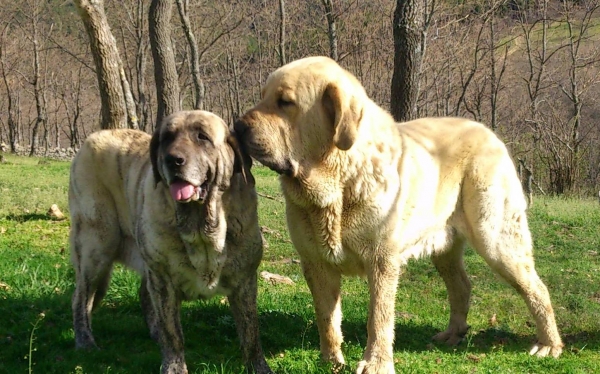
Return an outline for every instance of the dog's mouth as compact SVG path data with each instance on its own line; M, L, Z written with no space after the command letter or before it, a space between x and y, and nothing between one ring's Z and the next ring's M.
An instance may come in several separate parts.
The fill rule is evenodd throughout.
M253 144L246 141L247 142L242 142L242 146L244 149L244 151L257 161L272 170L281 175L292 177L296 175L296 167L294 163L288 159L279 160L268 152L257 146Z
M293 177L297 174L293 164L288 160L281 162L272 162L268 160L261 161L260 159L256 159L270 169L281 175L284 175L289 177Z
M187 203L193 201L197 201L203 203L206 198L208 194L208 180L198 186L191 183L182 179L176 179L169 185L169 190L171 195L174 200L180 203Z

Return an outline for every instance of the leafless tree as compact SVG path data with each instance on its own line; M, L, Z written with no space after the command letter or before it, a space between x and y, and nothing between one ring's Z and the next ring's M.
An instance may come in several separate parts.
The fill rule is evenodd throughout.
M553 26L565 31L552 37L563 38L557 43L549 43L549 29L552 27L548 16L548 3L542 4L541 12L542 18L537 22L522 21L522 25L529 70L525 80L529 103L529 113L526 123L530 126L534 152L541 165L535 169L546 173L548 188L551 193L562 194L573 191L582 177L583 162L586 154L591 150L589 141L595 128L595 124L585 123L582 110L585 103L590 101L590 91L598 81L600 70L596 67L600 60L600 48L581 47L590 39L592 21L600 6L597 0L583 2L579 5L571 2L563 2L560 8L552 10L557 16Z
M83 139L80 133L80 121L83 107L82 98L82 74L83 66L80 66L76 74L71 75L73 79L65 82L65 86L59 94L64 110L68 125L68 131L66 135L69 140L69 144L71 148L77 148Z
M147 90L147 63L149 48L147 25L148 18L147 13L147 6L148 0L137 0L133 1L116 2L126 16L127 22L120 22L118 26L121 32L122 49L124 58L123 66L126 74L126 81L131 83L135 89L131 89L130 102L127 109L135 107L135 113L130 112L129 117L135 116L137 119L137 127L142 130L145 130L149 122L150 112L150 105ZM130 48L127 42L128 37L131 38L131 43L134 48ZM133 54L133 62L131 62L130 54Z
M391 113L397 121L405 121L416 117L416 106L419 95L419 83L423 57L426 51L428 28L433 18L435 7L435 0L421 2L417 0L397 0L393 23L394 37L394 70L391 85Z
M329 49L330 53L329 56L333 59L337 61L339 59L338 50L338 40L336 18L337 18L333 8L333 0L321 0L323 5L325 9L325 14L327 22L328 28Z
M189 62L194 86L194 109L203 109L203 103L205 92L205 88L203 80L200 74L200 56L198 47L194 33L192 29L190 20L188 16L188 9L189 5L188 0L176 0L178 10L190 52Z
M279 30L279 47L278 49L280 66L287 64L286 51L286 19L285 4L285 0L279 0L279 13L280 17Z
M508 55L508 45L509 41L498 42L498 37L496 31L496 16L499 8L505 4L507 0L502 0L491 4L491 8L488 13L489 42L489 76L490 92L489 96L490 106L490 120L489 125L494 132L498 127L498 106L499 92L502 88L502 79L506 70ZM497 54L497 50L503 50L504 54L500 58Z
M2 32L0 42L0 65L3 81L6 91L8 108L7 109L8 135L11 153L15 153L18 142L18 130L19 124L18 119L15 113L18 107L18 99L9 81L9 70L12 70L12 67L9 67L6 58L6 34L13 24L7 22Z
M122 82L122 66L118 63L120 58L115 39L112 33L105 13L103 0L74 0L88 35L91 49L94 59L102 106L101 128L127 128L127 111Z
M156 87L158 105L156 123L160 123L163 118L180 109L179 96L179 85L174 52L171 37L171 21L173 0L152 0L149 11L149 30L151 46L154 63L154 72Z
M38 1L34 0L32 4L31 15L24 11L22 14L29 18L30 23L24 25L20 23L20 28L30 41L32 45L33 59L33 74L31 78L26 80L33 88L33 94L35 101L36 113L37 115L32 126L29 156L33 156L39 147L39 130L44 128L46 148L48 144L47 134L48 136L48 120L46 90L46 64L41 55L45 41L40 39L40 34L41 14L46 11L40 5ZM46 35L50 35L53 26L51 23Z
M227 58L227 69L230 73L231 79L228 80L228 86L230 114L230 119L234 119L241 115L241 105L239 83L239 75L237 63L235 62L230 53L228 53Z

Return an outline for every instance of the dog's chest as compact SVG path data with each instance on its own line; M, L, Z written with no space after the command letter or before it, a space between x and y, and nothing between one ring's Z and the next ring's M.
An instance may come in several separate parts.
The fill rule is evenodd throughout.
M184 294L189 298L208 297L217 293L222 271L226 261L225 232L220 235L207 235L203 232L198 232L194 234L181 235L183 242L188 262L191 267L191 272L185 274L185 278L182 283L181 288Z

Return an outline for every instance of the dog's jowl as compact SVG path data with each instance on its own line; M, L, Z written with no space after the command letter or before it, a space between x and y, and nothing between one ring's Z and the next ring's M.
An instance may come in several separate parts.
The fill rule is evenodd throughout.
M72 224L70 239L72 261L76 275L76 287L72 302L76 347L81 348L96 347L91 326L91 313L106 294L113 265L117 261L137 271L142 277L140 296L143 312L152 337L159 342L162 355L162 373L188 373L184 357L184 342L180 316L181 301L210 297L218 294L227 295L237 328L243 358L248 369L256 373L270 373L260 344L256 301L257 285L257 270L262 254L262 241L257 219L257 198L248 160L241 152L228 126L217 115L202 111L183 111L169 116L157 128L152 137L142 132L133 130L103 130L89 136L72 163L69 190L69 202Z

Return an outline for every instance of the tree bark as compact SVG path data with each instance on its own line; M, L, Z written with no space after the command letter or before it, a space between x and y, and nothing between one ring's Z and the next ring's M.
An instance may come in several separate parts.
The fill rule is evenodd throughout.
M419 90L419 79L422 60L425 51L426 33L426 24L419 0L397 0L393 23L394 51L394 68L391 86L391 112L396 121L406 121L416 117L416 106Z
M32 37L34 60L34 75L31 84L33 85L37 116L35 123L32 129L30 149L29 156L33 156L39 145L39 131L41 124L46 130L47 122L46 102L44 90L41 80L42 80L41 74L40 49L38 35L38 16L37 1L34 7L34 13L32 17Z
M121 80L121 62L115 38L112 33L105 13L103 0L74 0L77 7L90 41L90 45L95 64L101 99L102 109L101 128L127 128L127 118L125 97Z
M280 21L279 34L279 51L280 65L282 66L287 63L285 47L286 35L286 25L285 4L285 0L279 0Z
M172 0L152 0L149 11L149 32L152 52L154 63L154 71L158 104L157 109L157 113L156 124L158 124L167 116L174 112L180 110L178 74L176 69L175 58L171 40L171 36L170 21L172 13Z
M149 48L149 43L146 25L148 18L145 0L133 0L129 2L121 2L122 10L127 13L133 28L130 32L133 39L134 48L129 49L134 51L135 59L135 67L133 68L129 65L127 55L127 44L124 36L123 43L125 56L123 65L123 73L125 73L125 79L123 84L129 86L128 78L132 85L135 83L135 92L132 87L126 90L128 116L130 119L129 126L135 128L145 131L148 123L149 111L149 105L146 93L146 76L147 56ZM121 34L128 25L120 25ZM135 119L136 123L131 120Z
M18 142L18 122L15 118L14 114L15 98L10 84L9 83L7 68L5 58L5 43L4 39L11 24L7 24L2 33L0 41L0 66L4 85L6 89L7 97L8 133L10 149L10 153L16 153L16 149ZM17 97L17 106L19 105Z
M187 14L188 4L188 0L184 5L182 0L176 0L178 10L184 31L190 50L190 65L194 87L195 94L194 97L194 109L203 109L203 103L205 92L204 82L203 81L200 74L199 55L198 47L195 36L193 32L189 18Z
M336 16L333 10L333 0L322 0L322 3L325 9L325 14L328 26L328 35L330 50L330 56L333 60L338 61L339 57L338 52L338 40L337 33Z

